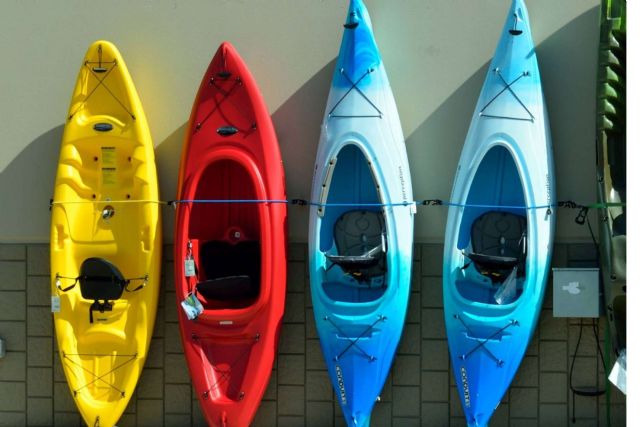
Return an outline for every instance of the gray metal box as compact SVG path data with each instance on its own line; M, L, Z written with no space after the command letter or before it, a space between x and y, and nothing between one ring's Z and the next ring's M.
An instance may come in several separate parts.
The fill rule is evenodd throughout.
M599 268L553 268L553 317L597 318L602 314L599 281Z

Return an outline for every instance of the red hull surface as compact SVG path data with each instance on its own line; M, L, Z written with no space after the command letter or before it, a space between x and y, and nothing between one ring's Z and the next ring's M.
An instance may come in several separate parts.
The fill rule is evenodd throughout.
M177 206L175 252L175 284L183 346L193 384L208 423L213 426L248 426L254 417L271 375L285 303L286 285L286 203L230 203L180 202ZM278 144L270 116L251 73L234 48L228 43L222 43L207 70L196 97L188 126L181 162L178 195L178 200L285 200L284 173ZM188 320L180 304L198 285L197 297L205 307L196 320ZM185 261L193 257L197 276L186 278Z

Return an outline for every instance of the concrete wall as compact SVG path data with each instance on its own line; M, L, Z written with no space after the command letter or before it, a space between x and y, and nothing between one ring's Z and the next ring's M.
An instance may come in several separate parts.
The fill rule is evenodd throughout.
M6 245L0 245L0 334L7 342L7 356L0 360L0 426L80 426L80 420L62 371L53 333L50 309L48 245ZM372 426L409 426L463 427L465 423L449 362L442 307L442 244L422 244L415 248L410 306L402 340L390 376L374 412ZM292 244L290 248L288 295L277 362L255 422L256 427L344 426L342 415L329 381L315 330L308 283L305 244ZM574 405L568 388L570 367L580 328L580 319L552 318L551 287L548 287L538 328L513 384L493 418L492 427L542 426L553 427L572 425L578 427L607 426L605 397L575 397L576 424L570 424ZM164 247L165 258L159 311L148 359L136 392L118 426L205 426L189 377L180 341L173 281L172 246ZM596 341L590 327L585 326L574 369L573 386L604 386L604 373L597 357ZM595 265L595 248L589 244L558 244L554 250L553 267L586 267ZM611 396L611 427L625 426L625 397L614 390ZM604 319L600 319L600 345L604 347Z
M212 0L10 1L0 4L0 82L2 130L0 149L0 242L47 242L49 231L48 200L52 194L59 144L73 85L87 46L100 37L114 42L122 52L142 99L155 143L162 198L174 198L184 128L200 79L220 41L231 40L249 65L264 95L280 139L287 177L289 197L308 198L319 130L347 7L347 0L273 0L233 1ZM396 97L409 154L415 198L449 198L454 171L475 103L509 6L509 0L367 0L378 41ZM570 199L585 203L595 201L594 106L598 28L598 0L534 0L528 4L549 111L556 163L559 200ZM441 242L443 237L446 213L444 208L421 208L416 220L416 240L422 242ZM586 229L573 224L574 212L561 211L558 223L557 241L570 242L586 239ZM291 208L290 235L292 241L306 241L308 212L303 208ZM165 239L172 241L173 211L165 210Z

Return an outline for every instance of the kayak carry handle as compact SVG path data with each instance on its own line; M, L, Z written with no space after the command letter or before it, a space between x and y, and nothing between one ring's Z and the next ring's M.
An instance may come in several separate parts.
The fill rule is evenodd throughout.
M96 73L103 73L107 71L107 68L103 67L102 64L102 46L100 43L98 46L98 65L97 67L93 67L92 70Z
M517 25L518 19L517 14L514 13L514 24L513 28L509 30L509 33L514 36L516 36L521 35L523 31L517 29Z
M360 23L356 21L357 17L355 10L349 14L348 21L342 26L346 29L350 29L351 30L356 28L359 24Z
M238 129L232 126L224 126L219 128L218 128L216 132L220 135L226 137L231 136L237 133Z
M112 130L113 129L113 125L109 123L96 123L93 127L93 129L99 132L107 132Z

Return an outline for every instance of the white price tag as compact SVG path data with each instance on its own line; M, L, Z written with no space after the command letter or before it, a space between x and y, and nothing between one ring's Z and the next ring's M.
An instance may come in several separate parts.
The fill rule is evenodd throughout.
M194 258L187 258L184 265L185 267L185 276L188 277L192 277L196 276L195 267L195 263L193 259Z
M52 313L56 313L60 312L60 297L58 296L52 296L51 299L51 311Z

